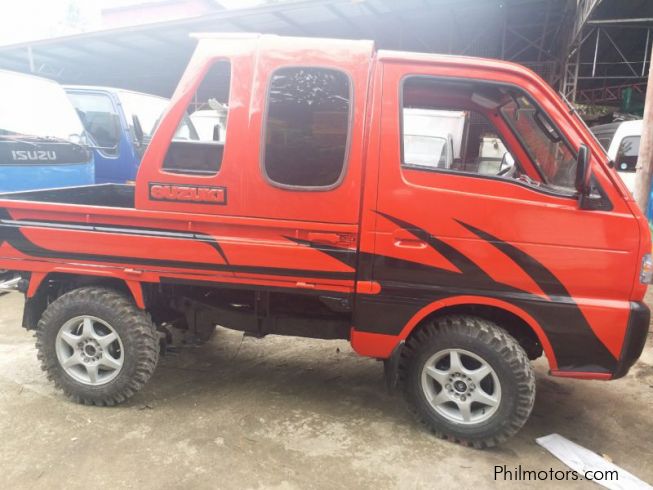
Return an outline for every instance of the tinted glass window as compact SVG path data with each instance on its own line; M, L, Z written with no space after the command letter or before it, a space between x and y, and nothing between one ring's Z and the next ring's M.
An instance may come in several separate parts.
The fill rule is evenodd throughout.
M343 172L345 161L349 127L350 95L349 79L344 73L334 70L318 68L286 68L275 71L270 83L265 139L264 166L266 174L271 181L284 186L327 187L337 184Z
M184 174L215 175L221 168L226 140L226 128L229 109L230 77L230 63L225 61L219 61L212 66L201 83L184 116L170 145L164 161L163 168L166 172ZM198 131L195 127L192 116L197 112L203 113L210 128L210 131Z
M640 142L641 136L628 136L623 138L620 144L616 159L616 169L623 172L635 172L639 153Z
M120 136L120 126L119 117L109 96L104 94L96 93L92 93L70 92L68 95L72 102L87 132L93 139L95 144L101 148L100 152L110 155L116 155L118 152L118 147Z

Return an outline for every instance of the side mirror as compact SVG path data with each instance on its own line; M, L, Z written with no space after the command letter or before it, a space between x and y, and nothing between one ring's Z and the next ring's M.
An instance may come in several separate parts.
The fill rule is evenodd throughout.
M581 199L589 195L590 191L591 169L589 157L589 149L585 144L581 144L578 151L577 164L576 170L575 185Z
M138 145L142 145L144 140L144 133L139 119L137 115L134 114L132 117L132 121L134 133L136 139L136 143L138 143Z

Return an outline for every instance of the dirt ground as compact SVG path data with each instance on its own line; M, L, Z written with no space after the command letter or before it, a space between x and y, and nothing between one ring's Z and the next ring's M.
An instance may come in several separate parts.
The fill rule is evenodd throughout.
M399 395L386 392L381 362L356 356L345 341L317 341L273 336L259 340L221 329L208 345L163 358L152 380L141 393L122 406L110 408L85 407L69 402L47 382L37 363L32 335L20 327L22 296L13 293L0 298L0 489L43 488L95 489L102 488L361 488L481 488L498 485L507 488L554 486L551 482L495 482L494 465L547 471L567 468L534 442L537 437L556 432L603 455L647 482L653 483L653 343L650 339L642 358L626 378L612 382L566 380L548 377L546 362L537 361L537 397L532 417L520 434L497 449L482 451L468 449L436 439L414 422ZM566 488L590 488L596 485L585 481L556 484Z

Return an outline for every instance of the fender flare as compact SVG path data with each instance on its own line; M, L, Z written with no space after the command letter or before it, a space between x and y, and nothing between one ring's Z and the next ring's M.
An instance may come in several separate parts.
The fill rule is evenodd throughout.
M141 282L118 276L112 273L104 273L97 271L88 271L82 274L78 273L73 274L66 272L62 272L62 273L80 277L87 277L91 276L98 277L105 277L114 279L125 283L137 307L144 310L145 308L145 304L142 285ZM25 294L27 299L30 299L36 296L43 282L50 273L55 273L61 271L53 271L48 273L44 272L32 272L27 290Z
M398 335L388 335L370 332L359 331L352 327L350 341L352 347L358 354L383 359L388 359L397 347L402 344L420 322L430 315L448 307L457 306L489 306L504 310L513 314L522 320L532 329L539 341L552 371L558 368L557 360L550 342L544 331L537 321L527 312L511 303L499 299L482 296L461 295L434 301L423 307L416 313L411 318L404 326Z
M433 302L420 309L406 324L398 336L398 341L404 341L421 321L428 316L444 308L454 306L472 306L476 305L489 306L505 310L515 315L525 322L533 331L537 337L541 345L549 363L551 370L557 369L557 361L551 344L545 332L536 320L529 314L521 308L510 303L499 299L481 296L464 295L451 297Z

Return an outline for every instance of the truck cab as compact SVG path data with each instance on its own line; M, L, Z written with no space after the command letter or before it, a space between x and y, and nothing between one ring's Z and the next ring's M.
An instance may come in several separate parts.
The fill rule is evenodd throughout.
M94 165L92 154L87 150L83 125L61 87L55 82L44 78L13 72L0 70L0 192L21 191L25 190L88 185L94 183Z
M162 115L168 104L168 99L154 95L110 87L69 85L64 88L83 123L89 138L94 146L95 172L96 183L123 183L134 180L144 152ZM191 122L187 119L176 137L188 139L198 139L197 134Z
M270 334L348 340L357 354L383 360L389 386L400 386L418 418L434 432L453 441L480 448L494 446L516 433L528 418L535 400L535 375L529 361L545 355L552 376L607 380L624 376L642 352L651 314L642 299L653 274L648 224L599 145L579 119L541 78L522 66L495 60L376 50L372 42L205 33L154 133L133 185L99 185L72 192L38 192L0 196L0 266L20 270L27 299L23 326L36 330L43 367L71 399L96 405L118 404L142 387L154 370L163 341L174 339L173 329L207 341L217 325L260 337ZM186 139L176 138L195 99L227 108L225 138Z

